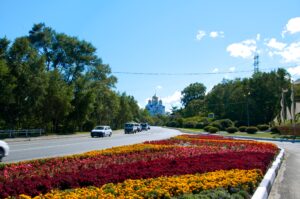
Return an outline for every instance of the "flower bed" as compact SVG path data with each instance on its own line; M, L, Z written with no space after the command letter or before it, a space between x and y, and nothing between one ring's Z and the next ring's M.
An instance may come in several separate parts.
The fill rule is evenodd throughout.
M166 140L146 142L141 144L119 147L59 158L52 158L40 160L28 161L6 165L0 169L0 198L25 194L21 197L37 196L41 194L46 194L47 198L51 198L52 194L61 194L67 198L66 194L93 192L104 194L103 190L110 184L114 190L118 190L118 186L122 186L128 182L132 183L132 186L139 186L146 187L149 193L154 190L152 186L148 187L150 182L158 182L163 175L167 183L169 178L177 188L179 182L175 180L179 176L183 178L187 175L198 176L206 176L205 179L216 180L216 182L223 182L223 180L230 183L225 185L211 186L213 184L209 181L197 180L202 190L220 187L236 186L243 187L243 177L233 177L229 178L225 173L229 172L229 176L233 173L248 172L261 174L250 180L252 189L254 189L272 161L278 150L276 146L272 144L252 141L247 141L235 140L218 136L182 135ZM170 196L177 195L166 187L167 185L159 183L161 193L165 196L170 195ZM128 192L124 192L116 191L121 196L131 196L135 194L140 197L147 196L132 190ZM180 191L180 194L194 192L189 185L185 185L181 188L188 191ZM208 172L217 177L207 177ZM75 189L72 191L63 192L65 189ZM237 179L237 181L233 183L232 178ZM214 172L221 172L222 175L217 174ZM83 187L93 186L93 188L85 188ZM148 186L140 185L144 183ZM109 194L103 198L111 196Z
M130 179L123 182L115 184L109 183L99 188L95 187L79 188L65 191L55 190L49 193L35 197L35 199L50 198L115 198L113 197L122 198L168 198L188 193L198 193L204 190L219 188L238 187L238 186L249 192L253 191L253 187L257 186L257 185L262 178L262 174L260 170L236 170L223 170L201 174L194 174L174 176L143 179L134 180ZM26 196L21 196L21 198L29 198Z

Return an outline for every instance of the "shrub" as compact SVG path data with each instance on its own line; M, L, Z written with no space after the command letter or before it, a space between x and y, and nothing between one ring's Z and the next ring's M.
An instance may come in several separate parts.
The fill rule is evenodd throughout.
M169 121L166 125L169 127L177 127L178 125L179 124L175 121Z
M193 122L184 122L183 125L184 128L195 128L196 124Z
M221 119L223 120L219 120L219 121L221 125L223 130L227 129L225 128L233 127L234 126L234 122L233 122L229 119Z
M211 127L210 129L209 127L209 133L215 133L219 131L219 129L215 127Z
M277 128L280 132L280 134L285 135L293 135L300 136L300 124L296 124L294 128L293 127L292 125L277 126Z
M263 124L261 125L257 125L257 128L261 131L265 131L269 129L269 125Z
M219 129L222 129L222 127L219 121L217 121L219 120L215 121L209 124L209 126L215 127Z
M205 128L204 126L204 131L209 132L209 131L212 126L206 126Z
M240 132L246 132L247 126L240 126L239 129Z
M273 126L275 127L271 127L271 129L270 129L272 134L280 134L280 132L278 128L276 127L278 126Z
M238 131L239 130L235 127L230 127L226 128L226 131L229 133L234 133Z
M217 120L211 123L210 126L213 126L217 128L222 130L226 130L226 128L234 126L234 123L229 119L220 119L222 120Z
M256 127L252 126L246 128L246 132L249 134L255 134L258 130Z
M198 122L195 126L195 128L199 129L203 129L205 126L203 122Z
M183 127L183 119L182 118L178 118L176 119L177 125L176 127L180 127L178 128Z

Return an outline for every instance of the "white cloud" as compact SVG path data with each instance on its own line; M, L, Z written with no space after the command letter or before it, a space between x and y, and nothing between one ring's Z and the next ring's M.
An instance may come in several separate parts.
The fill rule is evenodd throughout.
M157 85L159 86L156 86L156 90L161 90L163 87L161 85Z
M180 91L175 91L172 95L165 97L161 98L164 105L165 105L166 109L166 111L170 111L173 105L174 106L179 106L180 108L181 104L180 101L182 96Z
M214 73L218 73L219 71L219 69L218 68L214 68L212 72Z
M259 34L257 34L256 39L258 41L260 41L261 35Z
M170 103L168 104L173 103L178 101L180 102L182 96L180 91L175 91L171 96L163 97L162 99L163 103Z
M196 36L196 39L200 41L206 34L206 32L202 30L199 30Z
M270 51L269 50L268 55L271 57L275 56L274 55L274 53Z
M230 67L229 70L231 72L233 72L237 69L234 67Z
M213 31L212 32L211 31L209 35L211 38L215 38L219 37L224 38L224 32L222 31Z
M273 48L277 50L282 50L288 45L285 43L279 42L275 39L277 38L273 38L269 40L266 44L268 47Z
M140 109L141 108L146 108L143 106L139 103L137 103Z
M298 32L300 32L300 17L294 17L296 18L291 18L286 25L283 31L282 32L282 37L284 37L286 33L294 34Z
M274 54L280 55L284 60L284 61L288 63L291 62L299 63L300 61L300 42L294 42L289 45L281 51L275 51Z
M229 45L226 50L230 53L230 55L234 57L251 58L253 57L253 53L255 52L257 47L256 46L256 41L252 39L248 39L250 40L245 40L241 42L237 43L234 43Z
M300 76L300 64L299 66L293 67L288 68L287 70L292 76L296 75Z

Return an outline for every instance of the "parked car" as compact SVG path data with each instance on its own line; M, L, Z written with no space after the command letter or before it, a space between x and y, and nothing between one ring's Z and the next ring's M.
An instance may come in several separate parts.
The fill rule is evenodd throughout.
M138 125L137 127L136 123L126 123L124 126L124 130L125 134L134 133L138 132Z
M101 137L110 136L112 135L112 131L110 127L111 126L96 126L91 132L91 137Z
M3 157L8 156L9 152L9 147L7 143L3 141L0 141L0 162L1 162Z
M145 131L150 130L150 127L148 123L142 123L141 126L142 126L142 130L147 130Z

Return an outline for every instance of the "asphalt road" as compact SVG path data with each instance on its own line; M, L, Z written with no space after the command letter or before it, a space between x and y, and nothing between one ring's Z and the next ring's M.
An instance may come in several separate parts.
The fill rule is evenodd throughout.
M269 199L300 199L300 143L280 142L272 142L278 145L280 147L285 149L285 157L277 176L275 181L272 187L271 191L269 195Z
M10 147L10 153L8 157L3 158L3 162L16 162L26 160L36 159L40 158L61 156L81 153L93 150L109 148L116 146L128 145L132 144L139 143L146 141L164 139L175 136L182 133L176 130L168 129L157 127L151 127L151 130L147 131L143 131L139 133L133 134L124 134L123 131L114 131L112 137L96 138L91 138L89 134L78 135L74 136L66 136L58 138L56 137L46 137L40 138L24 139L6 140Z

